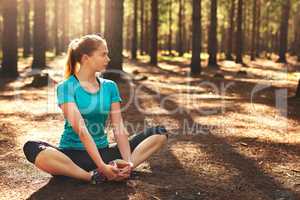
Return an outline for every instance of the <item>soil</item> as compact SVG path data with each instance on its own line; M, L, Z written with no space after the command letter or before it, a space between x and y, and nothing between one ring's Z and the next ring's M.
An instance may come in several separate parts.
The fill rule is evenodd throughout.
M43 140L57 146L64 124L63 116L56 104L55 85L63 79L63 67L64 57L60 56L49 62L49 67L43 70L50 78L48 86L31 85L33 77L29 67L30 59L20 61L20 78L13 80L1 80L0 95L0 199L170 199L182 199L279 200L295 200L300 198L300 100L295 98L285 98L294 94L300 77L299 67L291 57L288 65L280 64L271 60L259 59L252 62L245 60L246 66L241 66L229 61L219 61L220 69L211 69L204 67L201 75L197 77L189 77L189 61L184 59L172 61L166 59L155 67L148 65L145 59L138 62L125 61L124 70L127 74L127 80L118 83L123 100L123 117L130 133L140 131L147 126L164 125L170 132L168 144L147 161L137 168L130 180L94 185L71 179L54 178L50 175L39 170L25 159L22 149L24 143L28 140ZM111 129L108 127L108 133L113 141ZM246 71L243 76L236 74L240 71ZM220 73L224 76L214 76ZM144 78L134 78L141 75Z

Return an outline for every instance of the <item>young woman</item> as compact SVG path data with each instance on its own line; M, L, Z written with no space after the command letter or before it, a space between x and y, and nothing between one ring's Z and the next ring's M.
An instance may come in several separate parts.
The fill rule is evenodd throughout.
M147 129L142 133L134 135L128 140L128 134L124 126L120 108L121 99L119 93L116 83L110 80L97 77L95 73L104 71L110 60L108 56L108 48L105 40L97 35L87 35L73 41L69 45L65 77L66 79L57 86L57 94L58 104L64 114L65 120L64 130L58 148L52 145L41 141L29 141L25 143L23 148L26 158L40 169L53 175L60 175L67 176L95 183L99 183L108 180L114 180L118 181L128 178L132 170L165 144L167 139L167 132L165 128L160 126ZM110 114L116 144L109 144L105 128L106 120ZM116 159L123 164L123 168L118 167L110 163Z

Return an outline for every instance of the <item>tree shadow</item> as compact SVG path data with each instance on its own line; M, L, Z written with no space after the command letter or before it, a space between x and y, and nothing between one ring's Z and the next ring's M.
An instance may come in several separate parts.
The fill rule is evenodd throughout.
M212 157L213 159L238 170L241 178L247 181L247 184L254 188L254 189L263 193L263 195L271 199L275 199L280 198L283 196L287 196L291 199L295 199L298 194L294 191L288 188L286 188L278 181L268 174L260 167L256 161L251 158L243 156L237 151L233 147L233 146L224 139L213 132L209 133L209 132L203 137L194 138L193 142L197 142L201 145L205 145L205 148L200 148ZM170 115L171 118L177 121L180 125L180 127L183 127L183 119L187 120L193 124L203 127L203 125L199 124L193 120L193 118L189 115L188 111L181 107L181 114L179 115ZM173 110L180 107L175 101L169 100L168 105L165 109L169 109ZM148 87L144 87L145 92L154 95L155 91ZM164 99L165 95L161 94L161 99ZM211 144L218 144L217 146ZM190 139L185 139L188 141Z

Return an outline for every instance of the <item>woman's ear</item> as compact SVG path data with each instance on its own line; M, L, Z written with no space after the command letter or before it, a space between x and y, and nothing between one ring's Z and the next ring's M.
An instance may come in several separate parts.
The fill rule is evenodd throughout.
M87 61L89 58L89 56L85 54L81 57L81 62L83 63Z

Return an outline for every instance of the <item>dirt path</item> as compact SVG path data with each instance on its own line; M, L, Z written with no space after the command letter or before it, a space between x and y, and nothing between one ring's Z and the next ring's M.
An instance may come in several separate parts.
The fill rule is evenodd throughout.
M136 81L118 83L123 98L124 118L130 132L142 130L146 126L162 124L168 128L171 134L167 147L137 169L132 180L120 183L110 183L98 186L94 186L74 180L64 180L56 179L38 170L23 157L22 146L28 139L38 139L45 140L56 145L63 129L63 117L55 102L55 81L49 87L33 88L24 86L30 82L28 67L29 60L21 62L23 67L20 79L0 85L0 199L169 199L263 199L290 200L300 198L300 111L300 101L293 100L286 102L283 97L294 92L299 76L295 71L295 65L283 66L270 61L260 60L252 63L248 63L249 67L243 68L227 61L221 62L221 71L225 78L214 78L215 71L205 68L202 77L187 77L188 69L186 61L174 62L169 61L163 62L157 67L151 67L143 63L126 63L124 69L130 76L135 75ZM63 58L58 58L50 63L51 67L47 71L56 82L61 80ZM247 75L235 75L238 70L247 70ZM131 89L135 92L133 96ZM258 92L254 93L255 88Z

